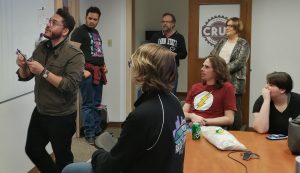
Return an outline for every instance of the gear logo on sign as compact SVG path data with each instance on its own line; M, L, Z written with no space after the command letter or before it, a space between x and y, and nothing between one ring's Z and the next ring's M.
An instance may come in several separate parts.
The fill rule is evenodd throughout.
M219 40L225 36L226 32L226 22L228 19L228 17L227 17L219 15L217 16L215 16L209 19L208 20L202 28L202 37L204 37L207 43L212 46L216 45L216 44Z

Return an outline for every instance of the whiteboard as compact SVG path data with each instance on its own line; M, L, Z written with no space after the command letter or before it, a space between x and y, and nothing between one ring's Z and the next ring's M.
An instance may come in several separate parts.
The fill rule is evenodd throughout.
M1 81L0 88L0 103L2 103L13 98L29 92L33 91L34 85L34 80L32 79L31 81L25 82L18 81L18 78L16 72L18 68L16 64L16 48L20 49L22 52L30 57L35 47L35 42L40 34L44 29L47 18L51 17L54 13L54 1L44 0L25 0L27 1L19 0L0 0L0 24L1 22L0 31L0 77Z

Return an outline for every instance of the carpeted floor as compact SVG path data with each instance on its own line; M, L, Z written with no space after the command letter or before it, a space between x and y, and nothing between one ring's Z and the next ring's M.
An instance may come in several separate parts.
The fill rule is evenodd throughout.
M91 157L93 152L97 150L95 147L85 142L84 136L80 138L73 138L72 145L72 151L74 155L74 162L84 162L88 161ZM107 131L113 135L114 137L118 138L120 134L121 129L119 128L114 127L110 127L105 130Z

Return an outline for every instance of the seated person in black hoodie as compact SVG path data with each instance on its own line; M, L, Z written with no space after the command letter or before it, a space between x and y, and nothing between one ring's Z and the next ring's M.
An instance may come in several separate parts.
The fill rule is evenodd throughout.
M171 92L172 86L176 73L175 53L162 46L157 44L149 43L139 47L128 62L129 67L132 72L132 79L137 85L141 85L143 93L135 103L135 109L128 116L122 126L122 130L118 141L111 151L107 151L100 149L93 154L91 163L74 163L67 166L62 173L147 173L183 173L184 152L185 144L185 135L186 125L183 112L179 101Z

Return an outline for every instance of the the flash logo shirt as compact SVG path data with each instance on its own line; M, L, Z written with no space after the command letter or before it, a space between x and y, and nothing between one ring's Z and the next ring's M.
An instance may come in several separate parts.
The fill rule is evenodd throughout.
M213 85L207 85L200 83L198 83L192 86L191 90L189 91L186 99L186 103L190 104L191 107L189 111L190 113L194 113L205 118L214 118L224 116L225 109L226 110L231 110L236 111L236 107L235 92L234 86L229 82L225 82L223 86L221 88L217 88Z
M213 92L204 91L197 95L196 96L194 100L194 109L201 111L204 111L209 109L212 105L214 99L212 94L211 93Z

